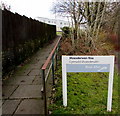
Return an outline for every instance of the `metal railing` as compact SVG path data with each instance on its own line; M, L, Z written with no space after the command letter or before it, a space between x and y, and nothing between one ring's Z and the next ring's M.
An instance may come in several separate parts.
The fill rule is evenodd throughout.
M55 85L55 79L54 74L55 70L57 67L58 53L58 49L59 51L61 37L58 37L58 40L56 44L51 52L49 56L42 67L42 72L43 86L41 90L43 96L44 102L44 112L46 116L48 114L47 101L47 96L46 87L48 78L51 71L52 71L52 84Z

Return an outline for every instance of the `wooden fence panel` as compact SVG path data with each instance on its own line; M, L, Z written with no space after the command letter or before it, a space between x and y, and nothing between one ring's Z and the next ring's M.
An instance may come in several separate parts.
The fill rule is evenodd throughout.
M6 10L2 10L2 51L3 69L3 75L7 73L11 70L17 65L18 65L35 52L41 47L42 47L44 43L48 42L56 37L56 26L46 24L32 19L25 16L22 16L16 13L15 14L5 9Z

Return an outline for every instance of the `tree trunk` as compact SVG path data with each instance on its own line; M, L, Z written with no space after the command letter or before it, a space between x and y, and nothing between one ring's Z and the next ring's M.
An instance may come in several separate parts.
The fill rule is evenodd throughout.
M77 24L75 24L74 35L74 39L77 39L77 34L78 28Z

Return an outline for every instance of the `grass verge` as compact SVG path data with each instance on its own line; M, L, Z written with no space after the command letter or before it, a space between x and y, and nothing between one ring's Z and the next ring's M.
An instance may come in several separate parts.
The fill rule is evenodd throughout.
M119 79L117 78L120 78L119 74L116 71L114 75L113 95L112 108L112 112L107 112L107 103L108 81L108 77L109 73L67 73L67 85L68 105L67 107L63 107L62 92L62 87L61 64L59 68L59 69L56 73L57 78L58 76L58 82L56 86L55 87L56 91L53 94L54 97L51 98L52 102L52 104L50 104L49 109L52 113L53 114L75 114L97 114L95 115L102 114L120 114L119 109L119 102L118 87Z
M57 31L56 34L59 35L57 36L62 35L62 31Z

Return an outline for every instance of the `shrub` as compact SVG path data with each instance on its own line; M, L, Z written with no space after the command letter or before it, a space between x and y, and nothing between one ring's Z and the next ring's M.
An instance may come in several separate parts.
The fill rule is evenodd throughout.
M62 36L65 38L69 38L71 33L71 28L67 27L60 28L62 29Z

